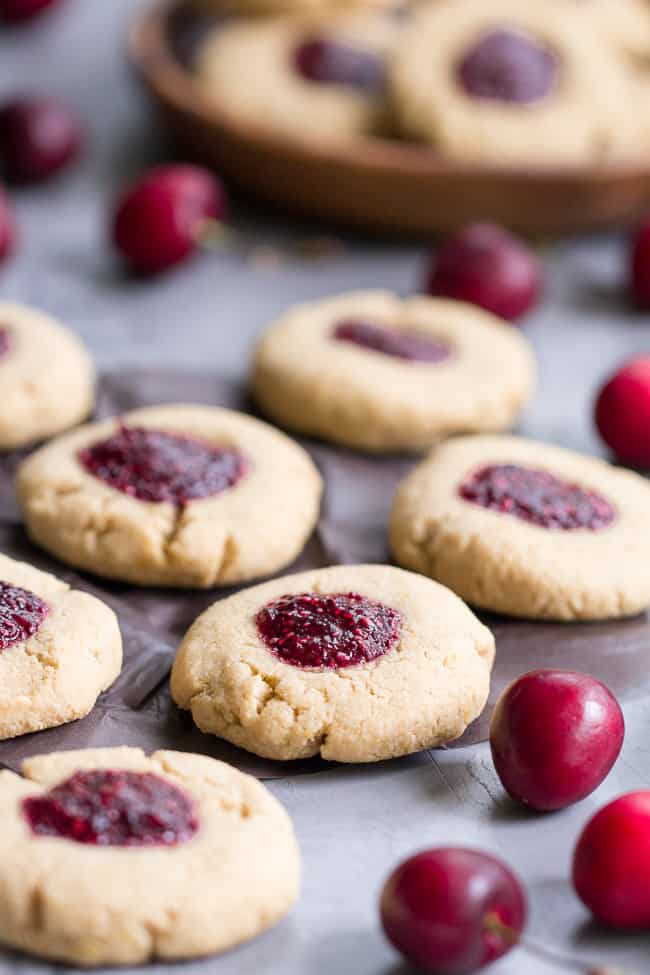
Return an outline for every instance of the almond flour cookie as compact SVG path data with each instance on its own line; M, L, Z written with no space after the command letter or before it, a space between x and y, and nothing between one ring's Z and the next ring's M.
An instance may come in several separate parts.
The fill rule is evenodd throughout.
M390 527L392 550L399 563L442 582L475 606L514 616L556 620L595 620L629 616L650 607L650 484L638 475L556 446L510 437L464 437L439 446L402 483L395 498Z
M285 436L258 420L230 410L190 405L168 405L138 410L105 422L88 425L57 440L30 456L18 469L17 490L31 538L66 563L105 576L138 584L204 588L243 581L275 572L298 556L317 521L322 484L319 474L305 451Z
M385 123L384 85L385 79L385 57L398 28L387 16L367 14L333 19L298 19L290 17L267 21L239 22L216 29L200 50L195 69L206 93L238 123L265 129L272 134L299 141L327 143L346 141L378 131Z
M258 403L267 415L284 427L357 448L380 451L421 449L454 432L497 431L511 426L531 394L535 381L535 366L528 342L520 333L488 313L464 303L421 297L402 300L387 291L352 293L295 307L269 328L257 346L252 382Z
M470 163L555 165L565 163L587 163L614 156L642 153L645 138L632 111L632 120L619 108L635 95L614 49L583 13L568 3L522 4L520 0L442 0L419 8L402 34L391 62L390 79L396 120L404 135L435 145L446 156Z
M24 779L7 770L0 773L0 814L3 826L0 842L0 942L45 958L81 965L134 965L153 959L182 959L220 952L260 934L283 917L297 898L300 879L300 859L291 823L283 808L260 783L223 763L198 755L161 751L149 757L134 747L61 752L33 758L23 764Z
M210 607L190 628L177 654L172 673L172 695L179 707L190 710L198 727L264 757L283 760L305 758L320 754L324 759L345 762L373 762L434 747L456 739L482 711L488 694L495 645L491 634L452 592L421 577L389 566L363 565L328 568L285 577L241 592Z
M94 403L94 366L87 352L77 337L67 329L49 317L31 308L7 302L0 302L0 388L2 392L2 404L0 408L0 450L17 448L59 433L83 420L90 412Z
M650 52L650 3L646 0L556 0L562 7L570 6L584 16L585 30L599 29L606 40L623 53L639 57L646 57Z
M98 599L84 592L73 590L64 582L29 565L0 555L0 740L60 725L83 717L91 711L100 693L111 685L120 673L122 661L122 642L117 620L112 610Z

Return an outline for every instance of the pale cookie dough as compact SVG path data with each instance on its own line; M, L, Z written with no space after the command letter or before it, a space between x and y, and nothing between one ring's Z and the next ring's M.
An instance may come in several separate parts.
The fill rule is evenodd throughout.
M390 525L391 546L398 563L444 583L473 605L513 616L557 620L593 620L623 617L637 613L650 606L650 485L641 476L556 446L515 437L462 437L437 447L402 483L395 498ZM546 526L507 511L490 509L461 496L459 489L479 472L494 466L511 465L551 476L599 497L594 503L585 498L569 506L582 517L601 518L601 528ZM544 489L533 500L536 505L547 504L552 515L557 503ZM610 511L604 520L599 512L602 507ZM514 507L509 494L503 505Z
M384 59L395 38L397 24L382 15L364 14L339 18L298 19L291 17L262 21L237 22L217 28L201 48L196 64L197 77L206 95L237 124L265 130L268 134L303 143L331 144L361 137L377 132L385 127L386 117L383 78L377 88L369 89L348 84L308 80L297 71L293 62L295 53L303 42L317 38L336 42Z
M197 8L220 13L227 13L245 16L252 15L272 15L285 14L304 15L346 12L353 8L374 7L399 9L408 5L412 0L193 0Z
M268 329L257 346L252 380L255 396L262 410L278 425L349 446L376 451L421 449L450 434L461 432L497 431L511 427L534 389L536 369L529 344L519 331L484 311L465 303L422 297L403 300L388 291L351 293L294 307ZM417 362L399 358L332 337L340 322L360 321L446 343L450 356L439 362Z
M306 452L282 433L251 417L227 409L189 405L167 405L133 411L118 418L87 425L37 451L22 464L18 472L17 489L30 538L65 562L100 575L139 584L203 588L240 582L273 573L291 562L301 552L317 521L323 482ZM120 425L198 439L209 446L237 450L249 465L241 480L217 494L178 506L168 501L144 501L116 489L89 472L80 462L79 452L118 432Z
M83 717L91 711L100 693L111 685L120 673L122 661L122 641L116 617L112 610L98 599L84 592L73 590L64 582L29 565L0 555L0 646L5 646L0 652L0 740L60 725ZM6 584L34 595L47 606L47 611L34 632L14 642L6 640L12 624L12 610L6 599ZM19 607L18 616L24 618L24 612Z
M95 371L91 358L78 338L66 328L51 318L31 308L8 302L0 302L0 388L3 394L0 409L0 450L21 447L61 432L79 423L91 412L94 402Z
M263 785L222 762L198 755L160 750L149 757L137 748L106 748L41 755L24 763L24 779L7 770L0 773L0 814L3 826L0 842L0 941L38 956L77 965L136 965L152 959L183 959L226 950L265 931L285 915L297 898L300 881L300 857L289 816ZM97 846L62 837L34 834L24 813L23 801L47 792L77 772L96 769L150 773L181 789L194 805L199 830L174 846Z
M442 0L419 8L401 34L390 64L390 81L395 119L404 135L434 145L444 156L468 163L546 166L595 163L608 158L641 154L647 146L647 136L633 113L621 112L621 106L639 100L632 83L621 67L619 55L591 21L567 1L550 3L522 4L520 0ZM503 29L528 38L557 58L557 73L547 94L530 102L515 102L467 94L457 74L464 58L483 39Z
M261 756L284 761L320 755L325 759L343 762L373 762L436 747L459 737L485 707L494 655L494 637L452 592L421 577L389 566L363 565L328 568L285 577L243 591L210 607L190 628L175 658L171 684L173 698L180 707L191 710L196 726ZM265 645L256 618L266 605L291 594L326 595L352 593L379 604L400 618L392 648L379 657L347 666L325 668L297 666L280 658ZM303 636L310 624L300 617L295 632Z
M595 27L600 30L605 38L623 53L639 57L647 57L650 52L650 3L646 0L555 0L558 4L564 7L568 5L584 15L585 30L591 30Z

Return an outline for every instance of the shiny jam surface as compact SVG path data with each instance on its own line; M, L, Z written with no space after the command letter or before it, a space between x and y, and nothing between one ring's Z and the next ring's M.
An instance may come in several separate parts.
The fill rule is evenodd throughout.
M167 502L181 506L191 501L216 495L234 486L248 472L249 466L243 455L234 449L217 447L193 437L147 428L121 426L113 435L80 451L79 460L87 471L114 489L144 501L153 502Z
M343 85L371 93L381 91L385 83L385 67L383 58L369 50L356 47L343 41L316 36L305 40L293 50L293 68L306 80L314 83Z
M353 592L321 595L313 592L286 595L268 604L259 611L256 618L258 631L267 648L283 662L299 668L341 669L367 663L381 657L395 647L401 634L401 616L399 612L383 604Z
M512 515L538 526L550 529L568 530L585 529L595 531L607 527L615 518L616 512L610 502L594 492L563 480L545 471L510 464L486 466L474 473L463 482L459 489L460 496L470 502L492 510Z
M543 99L550 93L556 82L559 68L558 58L554 52L523 32L503 28L491 32L482 37L462 58L457 65L458 80L465 92L473 97L518 104L529 104Z
M442 362L450 357L452 351L449 344L440 339L436 339L417 331L406 331L389 328L368 321L357 319L350 319L337 323L332 335L337 341L347 342L396 358L415 362L430 363Z
M0 651L8 648L31 637L36 633L49 612L49 606L38 596L34 593L0 580Z
M173 846L188 840L197 832L199 824L193 800L180 788L163 778L151 773L103 769L93 769L76 773L44 794L27 798L22 802L23 813L35 835L62 838L85 844L104 846Z

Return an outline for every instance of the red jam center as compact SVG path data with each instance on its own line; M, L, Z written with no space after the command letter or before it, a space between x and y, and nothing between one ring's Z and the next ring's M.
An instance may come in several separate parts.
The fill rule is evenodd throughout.
M67 839L80 843L104 846L172 846L189 840L198 830L198 820L193 801L178 787L155 774L99 769L77 772L45 794L23 800L23 812L34 834Z
M451 354L451 348L447 343L415 331L405 331L387 328L367 321L351 319L339 323L333 333L335 339L351 343L395 358L426 363L436 363L446 360Z
M482 468L466 480L459 488L460 495L466 500L492 510L510 514L541 527L552 529L570 530L581 529L598 530L606 527L614 520L616 513L612 505L598 494L562 480L541 470L525 468L514 465L495 465Z
M369 662L384 655L396 645L401 631L401 614L395 610L356 593L321 595L314 593L301 593L284 596L261 609L256 618L258 631L269 650L284 662L300 668L318 668L341 669Z
M9 333L6 329L0 327L0 359L10 351L11 341Z
M534 38L515 30L499 29L485 35L460 61L457 67L458 78L465 91L473 97L520 104L531 103L545 98L554 86L558 71L558 60L554 52L540 45Z
M308 82L343 85L370 92L382 91L385 80L385 68L383 59L369 50L358 48L345 43L320 37L313 37L304 41L293 51L293 67Z
M32 592L0 581L0 650L5 650L18 643L27 640L36 633L49 612L49 606L38 596Z
M206 442L182 435L144 428L122 426L115 434L80 451L79 460L89 472L113 488L144 501L155 502L167 502L181 506L191 501L216 495L234 486L249 471L246 459L234 449L216 447Z

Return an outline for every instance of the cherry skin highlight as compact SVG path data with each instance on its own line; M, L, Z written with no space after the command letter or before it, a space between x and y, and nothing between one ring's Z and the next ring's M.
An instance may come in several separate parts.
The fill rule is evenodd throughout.
M270 652L287 664L301 668L317 668L340 669L371 662L389 652L398 642L401 630L401 616L396 610L356 593L336 594L299 593L284 596L268 604L259 611L256 618L258 632Z
M425 289L429 294L474 304L508 321L517 319L534 307L541 294L543 283L542 267L537 257L525 243L503 229L493 224L479 223L469 225L447 239L431 259Z
M505 789L513 799L539 811L558 810L577 802L592 793L608 775L621 751L625 730L623 714L617 700L605 685L589 675L559 670L537 670L524 675L509 685L500 696L493 712L490 729L490 744L495 768Z
M208 221L221 221L226 217L227 204L225 192L221 181L207 170L196 166L178 164L158 167L148 172L125 191L118 201L114 214L112 232L114 244L133 270L141 275L156 274L185 260L196 251L200 243L200 234Z
M44 181L62 170L78 156L82 140L80 124L72 111L63 102L49 96L19 97L0 106L0 162L4 174L9 180L24 183L35 183Z
M248 472L249 466L244 456L234 449L218 447L195 438L154 429L122 426L114 434L81 450L78 459L87 471L114 489L146 502L168 502L180 507L191 501L214 496L234 486Z
M458 493L465 500L490 510L513 516L540 527L555 530L570 530L585 529L595 531L606 527L614 520L616 513L612 505L598 494L562 480L544 471L510 464L488 465L469 475L459 488Z
M437 975L470 975L506 954L525 927L527 910L525 896L520 882L505 864L490 855L476 850L459 848L438 848L422 852L402 863L389 877L383 889L380 902L380 917L386 936L396 949L417 969Z
M0 263L9 257L14 251L16 238L16 228L13 208L6 194L0 185Z
M0 581L0 651L7 649L34 636L49 613L49 606L35 593L9 583Z
M599 391L595 407L595 423L603 440L623 463L643 469L650 469L650 355L630 360L612 376Z
M393 329L360 319L350 319L340 322L334 329L333 336L336 340L347 342L378 352L388 356L414 362L437 363L448 359L451 354L451 348L446 342L415 331L406 331Z
M624 795L605 806L587 824L578 841L573 858L573 882L576 892L587 907L600 922L615 928L627 930L650 930L650 816L650 791L644 790Z
M155 774L129 771L94 769L76 773L44 794L26 798L22 803L23 813L35 835L62 838L89 845L138 847L147 846L173 846L188 840L197 832L199 824L193 800L176 785Z
M513 104L530 104L544 99L554 87L558 72L558 62L555 54L538 43L535 38L516 30L500 29L486 34L459 62L457 68L457 78L464 91L474 98L494 100Z
M7 22L18 23L31 20L33 18L60 4L62 0L0 0L0 19Z
M306 81L323 84L338 84L369 92L381 91L385 82L385 69L383 59L371 51L355 47L349 44L322 37L312 37L302 42L293 52L293 67Z

